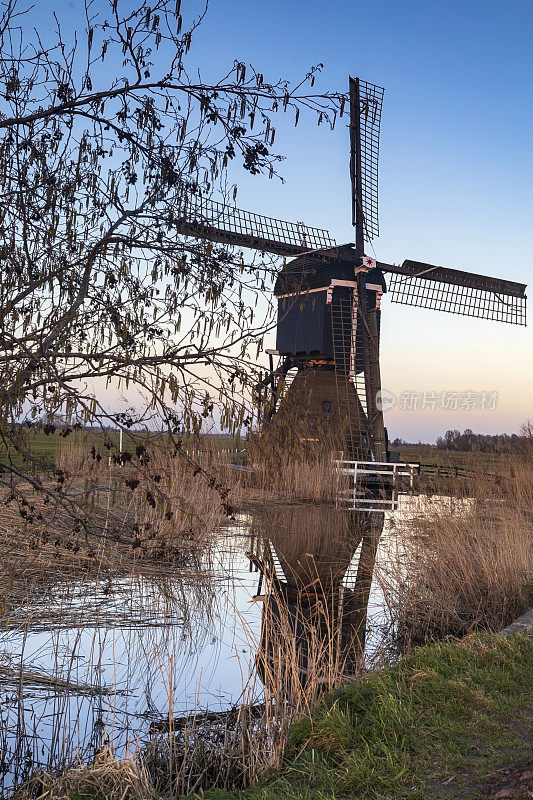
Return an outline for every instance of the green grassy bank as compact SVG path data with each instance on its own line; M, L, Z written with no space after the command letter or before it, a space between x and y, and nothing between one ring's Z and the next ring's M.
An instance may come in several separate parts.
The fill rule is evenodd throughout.
M488 786L495 782L499 771L511 763L532 756L533 643L522 637L505 638L488 635L476 635L459 642L430 645L419 649L396 666L371 675L362 682L343 689L325 698L309 717L297 723L291 732L281 773L243 792L208 791L205 795L213 800L255 800L359 798L363 799L483 797Z
M193 796L212 800L337 800L344 797L356 800L450 800L486 798L506 769L533 756L533 642L522 636L504 637L480 633L461 640L422 647L395 666L376 672L323 698L310 714L292 726L281 767L244 791L227 791L214 788ZM37 796L66 800L160 800L151 776L137 760L118 761L112 757L74 768L58 776L50 775L18 791L15 800L28 800Z

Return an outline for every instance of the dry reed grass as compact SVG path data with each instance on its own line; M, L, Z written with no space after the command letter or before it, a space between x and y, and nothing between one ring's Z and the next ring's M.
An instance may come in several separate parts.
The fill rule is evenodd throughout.
M186 719L169 720L169 734L157 738L143 754L144 762L158 789L165 796L188 795L212 787L227 789L241 788L264 775L266 770L280 768L289 730L294 721L309 713L321 695L358 676L364 668L362 654L367 607L361 608L361 596L342 583L364 531L356 526L354 517L326 506L309 514L308 508L276 507L255 520L255 537L250 558L262 571L261 588L255 600L262 604L261 630L258 640L243 621L251 652L255 653L255 678L244 687L242 701L231 711L218 714L194 714ZM280 578L272 558L274 549L285 578ZM371 521L374 533L381 522Z
M0 582L12 595L21 582L39 582L112 571L151 570L157 564L190 571L196 568L198 554L208 546L223 522L234 509L248 510L281 503L331 502L335 497L336 481L329 454L323 449L308 448L299 461L286 452L279 455L265 448L259 439L252 439L248 451L248 467L241 469L232 464L232 454L221 454L207 441L200 443L193 453L172 453L157 440L147 441L141 456L119 464L117 455L99 451L90 435L74 434L63 442L58 457L58 466L62 473L63 506L50 503L46 496L21 482L15 491L5 490L0 499ZM24 496L22 507L18 498Z
M36 797L46 800L69 800L74 797L101 797L107 800L150 800L157 797L145 768L140 760L132 758L116 759L110 750L104 749L96 758L92 764L80 764L73 766L58 775L40 771L14 793L13 800L31 800Z
M139 456L122 464L116 463L117 455L99 459L100 453L94 451L90 438L84 442L71 437L63 446L59 455L59 466L67 472L73 485L82 485L85 495L96 504L107 520L109 509L115 510L115 516L123 516L139 535L142 555L151 554L164 542L206 541L220 524L226 513L220 498L224 493L222 484L216 481L212 470L213 452L207 447L202 450L199 458L191 459L187 453L173 453L156 439L147 439Z
M479 629L497 631L525 611L529 605L533 570L533 458L526 457L506 463L502 458L498 477L486 477L481 471L462 489L466 496L456 502L454 511L431 510L398 528L396 547L392 548L386 562L378 566L377 578L385 597L395 647L403 651L430 640L451 636L460 637Z
M331 461L338 452L332 443L303 442L301 446L285 449L266 436L253 435L248 438L246 453L246 466L232 463L232 453L221 454L207 449L199 451L196 457L206 470L216 470L220 483L226 487L230 504L240 511L251 511L256 514L275 506L312 504L321 506L334 504L338 487L339 479Z
M167 575L201 583L209 571L211 546L225 516L219 491L180 458L173 458L156 445L133 463L117 464L110 458L96 458L91 439L76 434L66 440L59 454L58 465L64 474L63 495L77 500L75 508L67 502L59 506L48 501L45 495L25 484L0 494L0 617L11 621L22 616L32 596L59 584L88 578L101 579L116 575L130 576L139 575L163 581ZM206 464L211 456L207 453L204 458ZM18 501L24 496L24 506Z
M250 491L257 489L270 497L281 498L286 502L302 502L329 503L335 500L338 480L331 461L338 452L338 447L334 439L317 442L304 440L298 445L293 444L291 448L285 447L283 441L279 442L272 436L252 436L249 441L247 450L249 463L253 465L253 471L245 481L244 488Z
M257 686L257 676L244 688L241 700L231 711L218 714L192 714L185 719L169 720L169 732L156 737L142 753L143 763L157 792L164 796L188 796L210 788L241 789L262 777L269 770L280 769L289 731L294 721L310 711L324 691L332 691L354 675L354 665L359 663L359 643L354 630L349 640L341 638L341 630L333 612L333 603L337 601L330 589L315 583L312 598L302 593L289 605L270 580L264 599L260 642L250 641L257 653L255 663L262 682Z
M73 435L60 450L58 464L64 473L63 495L66 499L62 507L50 503L45 495L25 485L20 486L21 492L5 490L0 498L0 584L11 596L22 584L57 581L91 573L99 575L118 570L126 575L136 571L157 572L157 564L190 573L198 570L198 555L210 543L212 535L225 517L219 493L196 476L178 457L173 459L156 447L135 463L117 464L108 459L94 457L91 441ZM25 504L21 507L18 497L23 495Z
M138 800L142 798L189 795L210 788L232 789L245 787L265 774L267 770L280 768L289 729L294 721L310 711L323 690L333 690L353 673L355 641L343 639L331 608L335 599L328 587L315 583L312 598L302 592L288 608L272 580L268 577L260 642L248 629L249 642L258 653L256 662L263 677L264 686L256 675L244 688L240 702L229 712L205 714L199 711L179 720L172 717L173 699L170 695L168 725L159 725L151 742L131 758L115 759L108 749L89 765L77 764L58 774L40 772L16 792L15 800L26 800L37 795L52 800L63 800L74 795ZM296 631L294 617L300 620ZM241 665L244 675L247 671L246 665Z

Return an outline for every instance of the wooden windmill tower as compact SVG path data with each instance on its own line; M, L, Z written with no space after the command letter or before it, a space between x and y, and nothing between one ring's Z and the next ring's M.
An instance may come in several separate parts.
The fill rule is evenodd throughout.
M185 234L290 257L278 277L274 290L278 300L277 347L270 355L270 371L262 385L262 393L271 392L265 417L272 420L291 417L306 421L308 436L320 437L320 431L333 428L341 432L345 450L352 459L383 462L388 460L387 439L379 399L380 385L379 352L380 300L386 290L393 302L519 325L527 323L525 285L506 280L409 260L399 265L387 264L365 254L365 246L379 233L377 189L379 138L383 89L367 82L350 78L350 174L352 190L352 222L355 228L355 243L338 246L327 231L258 215L201 198L184 196L179 213L179 230ZM289 371L297 371L288 391L279 392ZM281 362L275 367L272 356L279 356Z

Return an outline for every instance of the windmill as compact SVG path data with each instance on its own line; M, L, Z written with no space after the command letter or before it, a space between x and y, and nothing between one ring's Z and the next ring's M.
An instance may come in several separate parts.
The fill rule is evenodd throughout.
M380 397L379 337L381 296L387 290L392 302L517 325L526 325L526 286L515 282L410 260L398 265L384 263L364 252L378 234L378 158L383 89L364 80L350 78L350 175L352 194L351 220L355 230L355 242L339 246L327 231L244 211L205 198L184 196L178 212L180 232L188 235L290 257L279 274L274 289L278 302L276 351L270 351L270 372L259 387L262 398L270 391L264 418L274 424L278 420L303 420L308 438L318 438L325 429L339 432L348 458L369 462L388 463L389 455ZM287 376L291 373L296 373L289 388ZM279 356L280 363L274 368L273 356Z

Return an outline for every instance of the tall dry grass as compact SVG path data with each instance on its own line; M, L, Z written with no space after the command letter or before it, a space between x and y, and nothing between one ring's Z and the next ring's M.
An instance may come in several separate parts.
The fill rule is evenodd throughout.
M282 442L278 441L271 436L252 435L248 439L246 453L246 467L242 470L219 458L218 465L223 470L222 477L230 488L230 499L236 507L246 509L257 509L262 505L296 504L301 503L330 504L335 502L339 479L331 461L338 455L334 440L318 442L305 440L291 447L284 447Z
M117 463L117 453L100 459L101 452L96 452L90 438L85 439L70 437L60 450L58 464L69 476L70 488L79 485L88 501L107 516L110 509L134 523L144 545L148 538L141 535L145 532L152 538L174 541L186 538L203 540L219 525L224 514L219 483L214 479L214 471L208 472L213 460L213 454L207 448L192 460L187 453L173 453L156 439L147 439L140 455L122 463ZM151 544L150 551L158 546Z
M255 652L256 674L244 688L240 702L228 712L212 713L195 713L186 718L175 720L169 719L168 732L155 738L139 756L159 796L186 796L215 788L230 790L244 788L270 770L280 768L289 731L294 721L310 711L324 691L332 691L348 678L352 678L357 665L361 665L359 643L355 630L343 636L342 620L338 616L339 586L335 592L316 581L310 592L298 592L289 603L271 578L267 578L267 586L264 597L260 640L256 642L250 632L250 642Z
M233 463L235 454L220 452L207 437L182 452L172 453L161 438L145 438L141 455L122 462L115 448L105 449L103 437L88 433L76 433L64 440L57 457L57 466L62 472L63 505L52 504L43 493L22 486L25 505L22 509L15 492L5 491L0 497L0 613L8 614L23 601L29 585L45 585L89 574L101 575L113 572L159 574L170 568L188 576L205 571L205 559L221 526L238 511L258 511L278 504L331 503L335 495L337 478L331 464L331 454L309 445L298 457L281 451L279 457L260 441L251 440L245 469ZM58 490L53 476L43 476L43 482Z
M123 464L115 463L107 453L99 458L90 439L74 434L65 442L58 456L58 466L63 472L62 503L51 503L46 494L26 486L22 487L23 506L15 489L0 492L0 614L9 615L14 608L24 602L28 587L53 585L64 580L78 579L89 574L103 576L109 573L163 575L169 569L184 576L204 574L210 545L226 514L219 490L201 474L196 476L188 463L178 458L172 458L158 446L147 448L142 459ZM56 488L54 478L44 476L43 483Z
M221 518L233 511L256 507L258 502L281 503L305 502L328 503L335 500L339 479L332 464L335 455L334 442L303 442L301 446L290 449L268 437L251 435L247 443L245 464L235 463L235 452L220 450L209 437L201 438L180 452L171 452L164 442L155 438L148 441L140 462L135 458L123 465L109 463L111 456L95 460L92 438L70 437L61 448L58 463L71 477L71 481L83 484L85 492L101 491L104 484L115 492L113 500L120 499L120 489L135 481L134 497L144 500L147 507L147 521L153 520L167 502L163 510L172 512L173 521L167 532L172 533L178 521L180 529L191 525L196 530L211 531L220 524Z
M58 774L41 771L34 775L12 795L13 800L32 800L36 797L41 797L47 800L68 800L79 797L104 797L108 800L156 800L157 796L148 774L140 762L132 758L115 759L111 750L102 750L92 764L79 763Z
M531 606L533 574L533 458L528 457L507 463L502 458L499 468L500 475L489 477L480 472L463 489L464 496L455 500L454 506L430 507L413 521L397 525L395 546L390 548L388 560L378 566L377 579L384 594L388 612L389 626L396 648L404 651L429 640L463 635L479 629L498 631Z
M149 744L137 749L124 759L115 758L111 742L97 753L93 763L77 763L55 774L48 771L36 773L14 796L20 800L41 795L57 799L85 795L137 800L160 796L178 797L201 793L208 788L239 789L262 777L267 770L280 768L287 736L292 723L310 710L324 690L333 690L354 673L354 649L358 649L358 642L344 636L335 612L338 600L327 587L315 582L311 592L301 591L288 608L271 575L266 577L263 617L260 640L256 641L251 629L247 633L262 680L254 673L243 689L242 697L234 707L224 712L205 712L201 710L180 718L173 718L173 696L169 693L168 719L156 728ZM249 665L240 663L235 664L247 675Z

